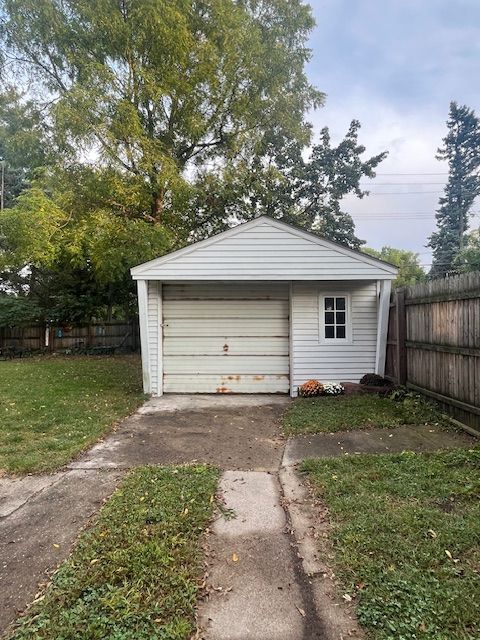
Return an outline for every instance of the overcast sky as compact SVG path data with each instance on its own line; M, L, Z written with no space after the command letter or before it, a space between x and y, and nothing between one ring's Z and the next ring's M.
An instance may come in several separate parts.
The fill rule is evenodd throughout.
M314 55L308 66L310 81L327 94L326 106L310 115L316 134L324 126L329 126L334 143L340 141L353 117L361 121L360 140L367 148L366 157L387 149L390 155L378 168L377 179L368 182L372 195L361 200L350 198L345 200L345 207L354 217L358 236L377 249L386 244L419 252L422 263L429 265L430 255L425 246L429 235L435 227L434 213L446 179L447 165L435 159L436 150L445 134L450 100L454 100L480 111L480 0L310 0L317 25L309 43ZM472 224L478 227L480 219L477 215Z

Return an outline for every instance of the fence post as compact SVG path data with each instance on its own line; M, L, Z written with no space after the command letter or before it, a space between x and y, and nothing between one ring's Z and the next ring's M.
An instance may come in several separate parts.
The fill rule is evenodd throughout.
M88 324L87 335L87 339L86 343L87 349L91 349L93 345L93 340L94 330L91 319Z
M398 371L398 384L405 385L407 381L407 359L406 336L406 317L405 294L405 290L402 288L396 291L396 306L395 304L397 334L396 339L396 356Z

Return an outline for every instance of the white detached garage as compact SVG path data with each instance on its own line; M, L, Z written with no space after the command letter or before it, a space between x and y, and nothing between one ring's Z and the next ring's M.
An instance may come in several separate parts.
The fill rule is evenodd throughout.
M138 285L144 391L156 395L167 393L288 393L296 395L298 385L310 378L333 381L358 381L366 371L383 374L391 282L398 270L389 264L279 221L263 216L217 235L133 268L131 272Z

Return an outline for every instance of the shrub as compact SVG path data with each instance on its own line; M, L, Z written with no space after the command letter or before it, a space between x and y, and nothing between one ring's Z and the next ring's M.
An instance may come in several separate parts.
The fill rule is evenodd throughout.
M392 386L392 383L384 377L374 373L367 373L361 378L360 383L362 385L379 386Z

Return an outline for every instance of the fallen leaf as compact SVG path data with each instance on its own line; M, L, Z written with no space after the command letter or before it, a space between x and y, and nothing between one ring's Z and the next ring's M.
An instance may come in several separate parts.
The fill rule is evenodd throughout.
M430 537L434 539L437 538L437 534L433 529L429 529L427 533L429 536Z
M298 610L302 617L305 617L306 615L305 611L301 608L296 605L297 610Z
M445 550L445 553L449 559L453 559L453 557L450 551L449 550Z
M53 543L53 547L58 549L60 546L59 544L55 543Z
M90 562L91 565L93 565L101 561L99 560L101 559L96 558L94 560L93 558Z
M342 596L345 601L350 602L352 601L352 597L348 594L343 594L343 596Z
M232 556L232 561L234 562L238 562L239 558L237 554L235 553L233 553Z

